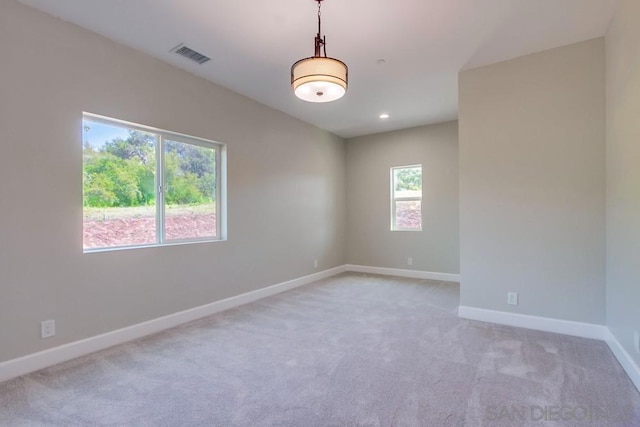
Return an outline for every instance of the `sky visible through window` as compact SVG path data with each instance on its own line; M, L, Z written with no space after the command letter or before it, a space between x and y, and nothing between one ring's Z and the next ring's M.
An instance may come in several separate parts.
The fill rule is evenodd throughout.
M103 148L104 144L115 139L119 139L126 140L129 136L129 131L124 128L85 120L83 123L83 142L85 145L88 141L93 148L98 150Z

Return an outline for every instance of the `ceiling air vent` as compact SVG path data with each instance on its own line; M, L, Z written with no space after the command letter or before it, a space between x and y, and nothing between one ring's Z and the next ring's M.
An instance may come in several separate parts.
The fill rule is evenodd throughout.
M183 44L178 45L170 51L195 62L199 64L202 64L210 60L210 58L188 47Z

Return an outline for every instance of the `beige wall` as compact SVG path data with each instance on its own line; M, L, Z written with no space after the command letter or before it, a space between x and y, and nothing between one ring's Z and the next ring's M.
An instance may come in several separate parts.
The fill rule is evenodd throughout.
M639 366L640 357L633 347L633 331L640 332L640 55L640 3L636 0L623 0L606 36L607 112L607 326Z
M0 1L0 49L4 54L0 71L0 337L0 361L6 360L315 272L312 260L319 259L319 270L345 264L345 151L344 140L137 52L12 1ZM228 144L228 242L223 242L82 254L81 117L83 110L213 140ZM57 320L57 336L43 341L39 336L39 322L48 319Z
M347 260L351 264L457 274L459 270L458 181L458 126L456 121L445 123L349 139L347 143L347 173L348 219ZM419 232L390 231L390 168L394 166L423 164L423 230ZM413 257L413 266L407 266L407 257Z
M607 285L605 290L605 105L604 40L596 39L460 73L460 146L458 154L458 121L351 139L345 144L342 139L104 38L11 1L0 2L0 45L5 56L0 72L0 361L3 361L315 272L312 260L319 259L319 271L345 263L462 274L461 305L596 323L605 322L605 292L607 325L638 363L632 344L633 331L640 329L637 256L640 240L640 156L640 47L640 3L624 0L606 37ZM228 145L228 242L82 254L81 121L82 110L218 141ZM389 167L417 163L424 165L424 230L418 233L389 231ZM57 321L57 337L45 340L39 339L39 321L53 318ZM506 291L520 292L520 306L506 305Z
M459 79L459 92L461 252L461 305L562 319L603 324L605 319L605 131L604 42L601 38L522 57L512 60L462 72ZM507 291L519 292L521 303L517 306L506 305Z

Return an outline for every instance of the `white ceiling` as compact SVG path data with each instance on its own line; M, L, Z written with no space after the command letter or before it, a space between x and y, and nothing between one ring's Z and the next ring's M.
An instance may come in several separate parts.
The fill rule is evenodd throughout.
M457 74L462 69L471 68L604 35L619 0L325 0L322 7L323 32L327 37L327 54L347 62L350 77L349 90L342 100L325 104L311 104L298 100L290 89L290 66L296 60L313 55L313 41L316 30L316 2L311 0L20 0L25 3L146 53L279 110L342 136L349 137L451 120L457 117ZM213 59L203 65L197 65L168 51L181 42ZM384 121L377 117L385 111L392 117ZM379 59L387 60L383 65L376 64Z

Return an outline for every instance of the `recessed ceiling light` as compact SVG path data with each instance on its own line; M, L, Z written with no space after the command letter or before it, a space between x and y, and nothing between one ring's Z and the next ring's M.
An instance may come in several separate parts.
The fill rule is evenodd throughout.
M388 119L390 117L389 114L385 113L383 113L379 115L379 118L382 119Z

